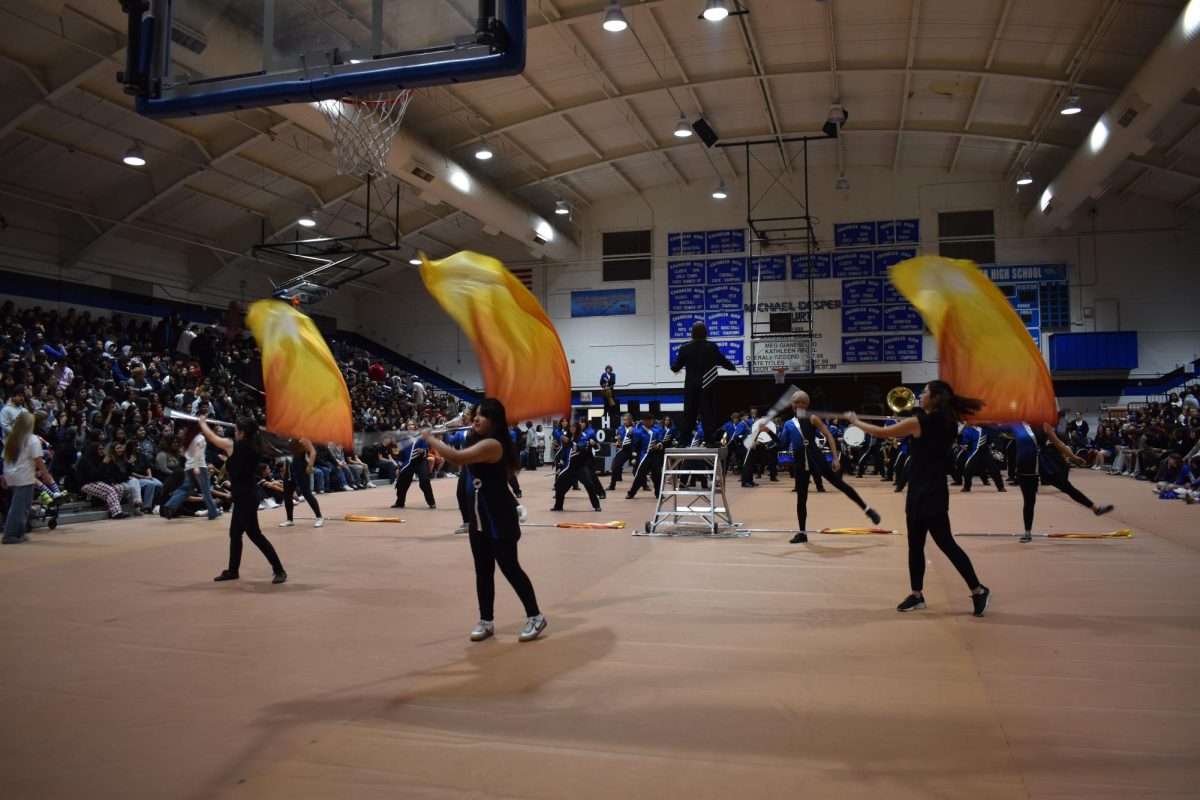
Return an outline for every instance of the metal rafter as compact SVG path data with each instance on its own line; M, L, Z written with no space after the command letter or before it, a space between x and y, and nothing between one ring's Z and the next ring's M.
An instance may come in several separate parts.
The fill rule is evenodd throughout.
M902 96L902 102L899 116L898 129L892 167L893 173L898 169L904 130L911 88L912 70L914 60L921 5L921 0L912 0L911 13L911 18Z
M983 68L985 72L990 70L1001 40L1011 9L1013 0L1005 0L998 23L997 23ZM972 123L987 80L986 75L978 78L964 125L964 130L969 130ZM961 152L962 138L956 143L948 171L951 175L954 172Z

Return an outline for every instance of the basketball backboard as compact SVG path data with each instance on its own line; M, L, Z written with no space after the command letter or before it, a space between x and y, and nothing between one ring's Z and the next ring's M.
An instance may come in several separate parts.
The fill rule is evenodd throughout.
M355 96L360 94L492 78L522 72L525 61L525 0L124 0L130 15L130 57L121 78L128 92L137 95L138 112L150 116L171 117Z

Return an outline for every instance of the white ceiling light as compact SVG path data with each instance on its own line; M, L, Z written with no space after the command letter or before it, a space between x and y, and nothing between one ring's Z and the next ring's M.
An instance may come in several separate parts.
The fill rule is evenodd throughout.
M674 136L681 138L685 138L690 137L693 133L691 126L687 122L685 115L681 114L674 131Z
M718 186L712 191L712 198L721 200L726 199L728 195L725 182L721 180Z
M1080 113L1082 109L1079 96L1075 94L1070 94L1061 108L1059 113L1063 115L1074 115Z
M416 266L421 266L422 262L418 254L414 253L414 254L409 260L409 264Z
M122 160L126 165L138 167L146 165L144 153L139 143L135 142L127 151Z
M617 0L613 0L607 8L603 25L604 29L611 32L620 32L625 30L629 26L626 19Z
M555 204L555 213L558 215L566 215L570 213L570 208L566 200L558 200Z
M490 160L494 155L494 149L485 140L481 140L475 152L476 159L481 160Z
M723 20L729 15L729 11L724 0L707 0L706 8L702 13L703 18L711 22L715 22Z
M1016 184L1022 186L1031 184L1033 181L1031 174L1027 171L1023 171L1016 180Z
M307 211L297 219L297 224L303 227L310 228L315 227L317 223L315 211Z
M835 190L840 191L848 191L850 188L850 184L844 173L839 175L835 184Z

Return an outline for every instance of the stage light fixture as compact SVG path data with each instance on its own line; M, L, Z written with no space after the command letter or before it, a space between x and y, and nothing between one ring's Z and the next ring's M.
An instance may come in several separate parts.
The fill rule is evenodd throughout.
M711 22L717 22L722 20L729 16L729 11L727 6L725 0L707 0L706 7L702 13L702 17Z
M603 28L610 32L620 32L625 30L629 26L618 1L613 0L607 8L603 24Z
M147 162L142 148L139 143L135 142L127 151L122 160L127 165L137 167L144 166Z

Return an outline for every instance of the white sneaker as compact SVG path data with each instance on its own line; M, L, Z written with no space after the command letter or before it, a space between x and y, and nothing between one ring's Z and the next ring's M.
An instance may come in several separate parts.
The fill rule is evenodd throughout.
M294 526L294 520L285 520L279 523L278 527L283 528L290 527Z
M471 641L482 641L494 635L494 622L481 619L470 634Z
M194 512L194 517L204 517L208 514L207 510L202 509Z
M272 498L265 499L266 509L273 509L278 507L279 503Z
M527 623L523 630L519 636L519 641L524 642L536 639L548 624L543 614L539 614L536 616L527 618Z
M468 526L464 523L456 528L454 531L454 534L463 534L468 532Z
M159 515L161 511L161 505L155 505L152 511L153 516L154 515Z
M314 527L323 527L325 521L323 517L316 517L314 523Z
M258 511L266 510L267 507L265 501L264 502L260 502L260 503L257 508Z
M347 485L346 487L345 487L347 491L356 491L356 487Z

